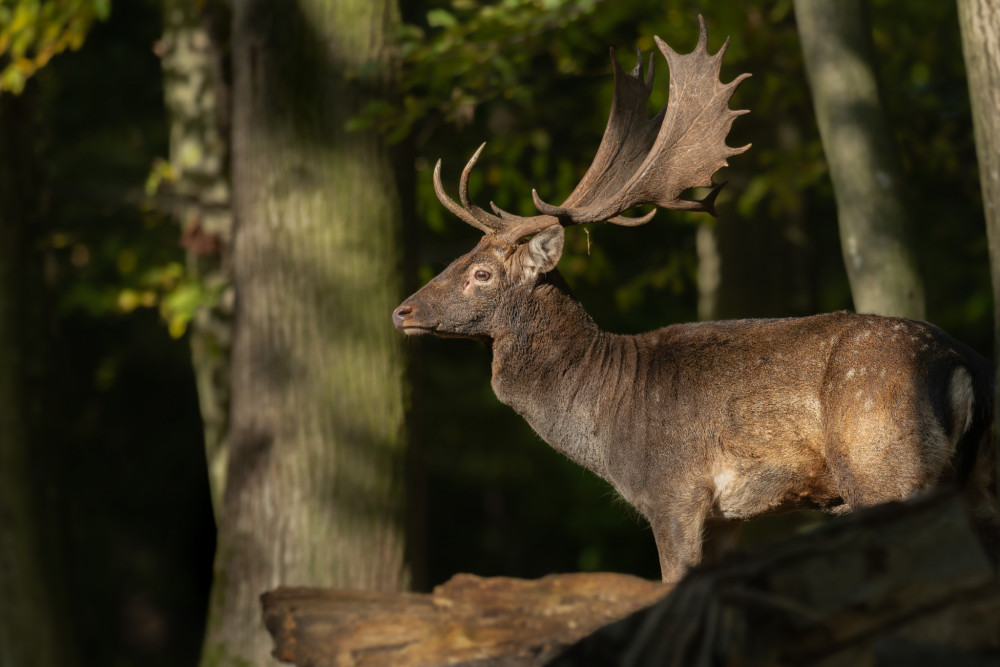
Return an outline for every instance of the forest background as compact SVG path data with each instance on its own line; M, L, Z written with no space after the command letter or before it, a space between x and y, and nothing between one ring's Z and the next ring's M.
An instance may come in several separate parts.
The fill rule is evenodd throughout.
M63 647L36 664L185 665L201 660L217 539L215 509L223 526L231 393L232 283L230 165L235 110L241 109L230 53L241 54L226 3L167 0L33 2L5 0L0 5L0 288L0 409L5 558L30 544L40 611ZM374 138L393 164L385 253L374 266L333 252L326 260L352 270L316 274L313 299L348 288L373 305L365 335L388 340L400 362L386 419L398 419L388 466L389 511L406 540L391 586L367 579L370 587L429 588L457 572L532 577L554 572L608 570L656 578L658 559L649 531L608 486L550 450L489 388L489 351L477 342L428 339L404 342L389 321L392 306L472 245L478 235L441 208L431 188L430 169L442 157L446 187L455 193L460 168L482 140L490 140L471 185L474 200L529 214L532 186L548 201L565 197L590 161L606 122L612 88L607 46L631 69L635 47L650 53L656 34L682 53L694 48L698 13L707 17L712 52L731 36L722 79L753 72L734 97L733 107L753 110L735 123L729 145L754 144L725 171L718 218L664 212L645 227L572 229L560 269L602 328L629 333L694 319L803 315L853 307L837 229L837 205L817 127L792 0L761 3L568 0L426 1L405 3L391 36L389 75L354 64L337 81L361 92L331 123L330 134ZM902 195L924 293L926 317L989 357L994 346L989 257L956 5L872 0L868 17L885 113L906 182ZM294 97L322 76L281 89L278 106L304 107L329 97ZM788 527L774 519L744 531L746 544L765 542ZM666 102L666 67L660 56L651 109ZM370 211L374 196L347 189L344 206ZM370 279L387 288L387 307L371 294ZM295 499L278 496L277 513L298 511ZM18 36L34 27L34 41L18 54ZM272 3L275 16L291 11L298 3ZM344 308L319 324L357 315Z

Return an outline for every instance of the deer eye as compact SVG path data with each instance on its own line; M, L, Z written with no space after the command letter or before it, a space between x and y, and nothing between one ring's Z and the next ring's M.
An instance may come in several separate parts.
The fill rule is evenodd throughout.
M488 271L482 269L478 269L480 270L475 271L474 276L476 280L485 282L490 279L491 275Z

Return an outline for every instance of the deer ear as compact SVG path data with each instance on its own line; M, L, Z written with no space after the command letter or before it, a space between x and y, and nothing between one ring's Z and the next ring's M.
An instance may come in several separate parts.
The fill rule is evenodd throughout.
M515 254L515 260L520 267L525 277L532 275L538 275L550 271L556 267L563 251L565 235L563 226L556 224L545 228L533 235L531 239L520 247Z

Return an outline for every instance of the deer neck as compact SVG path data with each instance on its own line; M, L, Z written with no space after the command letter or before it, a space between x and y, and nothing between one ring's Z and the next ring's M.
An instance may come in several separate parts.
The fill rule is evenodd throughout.
M557 275L553 281L537 286L530 298L507 319L509 324L493 338L492 387L499 400L515 409L549 445L599 475L605 474L604 458L593 421L599 412L601 360L607 358L606 349L624 337L603 333Z

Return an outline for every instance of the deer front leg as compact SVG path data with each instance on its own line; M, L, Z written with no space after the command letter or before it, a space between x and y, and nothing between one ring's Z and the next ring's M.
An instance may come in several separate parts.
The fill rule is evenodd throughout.
M675 498L651 517L650 521L659 555L663 583L677 583L688 570L701 562L705 521L711 507L711 493L706 489L700 489L686 498Z

